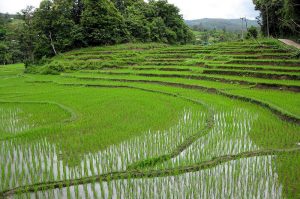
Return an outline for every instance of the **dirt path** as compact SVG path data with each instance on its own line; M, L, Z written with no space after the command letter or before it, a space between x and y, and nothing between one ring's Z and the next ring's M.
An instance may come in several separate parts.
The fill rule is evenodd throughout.
M291 40L287 39L277 39L280 41L286 44L287 45L292 46L296 48L300 49L300 44L297 43Z

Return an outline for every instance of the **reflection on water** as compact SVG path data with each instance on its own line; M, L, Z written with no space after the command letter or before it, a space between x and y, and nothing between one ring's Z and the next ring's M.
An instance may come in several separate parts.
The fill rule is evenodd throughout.
M249 132L251 131L253 122L257 120L257 115L252 115L242 109L235 109L235 110L219 112L214 114L214 120L215 124L209 133L200 138L196 141L178 156L167 162L163 164L158 166L158 168L172 167L185 165L189 165L209 160L215 157L231 154L237 154L242 152L258 150L259 149L252 141L249 136Z
M137 161L165 154L181 143L189 136L196 133L205 125L206 113L189 110L185 110L183 115L176 125L166 130L153 132L149 131L138 137L133 138L116 145L113 145L97 153L89 153L83 156L80 165L71 168L58 158L58 154L62 154L55 145L51 144L44 139L36 143L16 143L16 141L7 141L0 143L0 169L6 171L1 173L0 190L11 188L18 186L23 185L46 181L80 178L86 176L96 175L114 171L126 170L127 166Z
M109 182L97 182L89 184L45 191L32 194L26 194L27 198L84 198L88 199L92 198L115 199L123 198L134 199L168 199L205 198L215 199L232 198L279 199L283 198L282 191L282 187L278 182L278 177L271 166L273 158L272 156L267 156L263 157L255 157L228 162L211 169L176 176L142 179L129 179L117 180ZM19 197L24 198L25 194L19 195Z
M54 145L49 143L44 139L37 143L18 143L7 141L1 143L0 154L1 177L0 184L1 190L39 182L78 178L115 171L125 170L128 165L147 158L156 157L167 153L184 141L187 137L196 133L205 126L207 115L201 112L186 110L176 125L164 131L147 132L142 135L112 146L97 153L90 153L83 156L80 165L71 168L58 158L58 154L62 153ZM108 182L97 182L89 184L20 195L20 198L135 198L157 198L161 199L178 198L275 198L282 198L282 185L279 184L277 175L272 164L274 156L266 156L241 159L228 162L210 169L175 176L154 178L136 179L125 179ZM257 115L252 115L241 108L227 111L219 111L214 116L214 126L210 132L197 140L178 156L156 167L157 169L177 166L188 165L206 160L222 155L239 153L259 149L252 142L249 137L253 122L257 120Z
M33 125L28 124L21 115L22 114L23 114L22 110L18 108L7 108L9 109L4 108L0 108L0 132L16 134L17 133L23 132L33 127Z

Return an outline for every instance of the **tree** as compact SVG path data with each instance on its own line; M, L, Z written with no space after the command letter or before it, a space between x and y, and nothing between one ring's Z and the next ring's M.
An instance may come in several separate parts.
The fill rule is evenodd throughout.
M185 44L193 41L194 39L193 33L191 31L189 27L185 24L183 19L181 15L179 13L179 9L175 6L173 4L169 4L166 0L157 0L159 1L149 0L149 4L152 8L151 7L152 12L148 18L153 19L152 24L152 38L157 38L157 31L159 28L161 38L160 40L165 42L168 43L174 43ZM155 27L154 23L155 24L159 27ZM163 30L164 28L164 32L162 32Z
M114 6L112 2L108 0L86 0L84 4L84 10L82 14L81 25L82 25L86 41L89 45L112 44L123 42L128 39L128 34L123 17Z
M143 2L144 1L139 1L130 6L127 7L124 14L125 21L126 27L129 32L130 36L130 40L137 41L141 41L146 42L151 41L150 35L151 36L150 24L145 15L148 11L149 8L147 3Z
M117 10L122 14L123 14L127 11L124 11L130 6L134 5L136 3L142 3L145 1L141 0L111 0L114 4Z
M55 35L56 33L54 27L54 23L57 17L60 17L54 14L53 9L53 2L49 0L43 0L41 3L39 8L35 11L33 21L34 19L34 26L38 33L38 40L39 44L37 44L38 47L47 49L46 52L49 52L48 53L44 55L56 55L57 53L55 46ZM40 49L39 51L45 52L44 49ZM52 49L52 52L48 50L49 48Z
M86 46L103 45L134 41L145 42L161 42L175 44L183 44L194 41L193 35L190 29L186 26L178 8L164 0L145 2L142 0L43 0L38 8L34 10L32 6L22 10L19 16L20 20L11 20L11 15L0 15L0 26L1 60L6 60L5 63L11 62L15 62L21 59L26 63L37 63L45 57L50 57L69 50Z
M0 42L0 64L3 64L4 65L8 63L9 62L8 57L9 59L8 51L9 53L9 49L8 47L4 42Z
M23 23L24 23L23 21L18 19L14 19L6 25L6 34L5 38L6 44L9 49L10 59L8 63L12 63L21 62L23 58L23 54L20 47L20 41L19 36L23 30L22 27Z
M35 10L33 20L34 29L37 35L37 39L35 45L36 57L41 58L45 56L51 56L71 49L75 47L79 47L85 45L83 34L83 30L80 24L76 24L76 21L80 22L82 16L77 16L81 11L77 10L75 14L73 9L81 9L81 1L57 0L52 1L48 0L41 1L41 3L39 8Z
M258 36L258 32L256 27L252 26L249 28L248 29L247 36L246 37L247 39L252 38L256 39Z
M300 5L299 0L285 0L284 3L282 10L280 11L281 13L280 24L281 34L296 35L297 35L299 39L300 35Z
M22 61L24 57L24 53L21 48L20 41L20 36L23 30L23 24L24 24L23 20L19 19L19 17L15 15L10 15L6 14L4 15L0 14L0 63L3 64L9 64L13 63L20 62Z
M34 44L37 39L36 35L37 35L33 25L33 19L34 9L32 6L28 6L19 13L20 17L23 21L22 29L19 36L20 46L21 51L23 52L24 60L23 60L25 63L30 62L34 62L35 58L34 53L35 49Z
M261 17L262 31L264 35L271 36L291 36L296 35L300 36L300 16L299 7L300 5L298 0L271 0L273 1L267 0L253 0L257 10L261 11Z
M72 12L73 20L75 23L76 24L80 24L81 17L84 7L82 0L73 0Z

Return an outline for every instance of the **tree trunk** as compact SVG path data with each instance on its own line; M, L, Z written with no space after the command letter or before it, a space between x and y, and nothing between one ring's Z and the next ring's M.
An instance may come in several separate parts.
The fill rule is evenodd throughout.
M267 17L267 33L269 39L270 36L269 23L269 18L268 7L266 7L266 9L267 13L266 11Z
M52 37L51 31L49 31L50 44L51 44L54 54L57 55L57 53L53 42Z

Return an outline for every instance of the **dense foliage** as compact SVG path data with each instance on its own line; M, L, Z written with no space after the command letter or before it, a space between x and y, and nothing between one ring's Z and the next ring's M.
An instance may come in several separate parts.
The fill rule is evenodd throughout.
M21 31L21 27L23 23L22 20L17 19L15 20L10 19L15 16L5 14L7 15L0 15L0 63L3 64L7 64L16 62L20 61L23 57L23 54L20 47L20 41L18 37L19 34L20 36Z
M299 38L300 34L300 5L298 0L271 0L273 1L267 0L253 0L257 10L261 11L261 20L262 30L265 35L276 36L274 37L283 36L287 36Z
M185 44L193 41L193 34L184 22L182 17L179 13L179 9L165 0L151 0L147 3L141 0L127 0L123 1L119 0L43 0L38 8L34 10L31 6L21 11L19 18L23 20L8 19L5 22L1 16L0 29L0 62L4 64L11 63L26 59L28 63L36 62L40 60L44 57L49 57L75 48L99 45L107 45L128 42L159 42L175 44ZM19 44L11 44L16 41ZM20 55L14 51L20 52Z
M256 39L258 36L258 31L256 27L252 26L249 28L248 27L248 31L246 37L248 39L252 38Z
M193 20L186 21L186 22L194 32L197 44L202 44L207 45L220 42L238 41L240 40L257 38L259 34L258 30L259 26L256 21L246 19L248 25L244 26L245 25L241 26L241 19L211 19L207 19ZM247 32L246 36L243 35Z
M219 30L215 29L213 30L209 30L200 28L197 26L193 26L192 29L194 33L196 41L194 42L197 44L209 45L214 43L223 42L233 41L237 41L241 39L241 34L236 32L230 32L225 30L227 29Z

